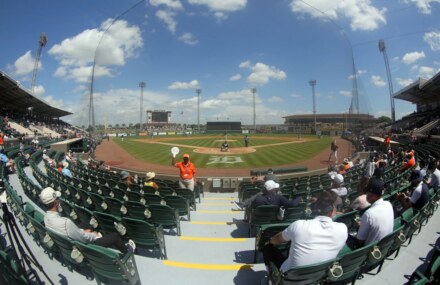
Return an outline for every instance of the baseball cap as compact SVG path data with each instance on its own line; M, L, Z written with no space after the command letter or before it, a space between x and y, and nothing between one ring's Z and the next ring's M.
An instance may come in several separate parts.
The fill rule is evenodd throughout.
M380 179L375 178L371 178L365 190L365 192L369 192L375 194L382 197L384 188L384 182Z
M43 190L40 194L40 199L42 203L46 205L51 203L56 200L56 198L60 197L62 192L56 191L51 187L48 187L44 189Z
M189 154L185 154L184 153L183 158L189 158L190 157Z
M269 180L264 183L264 186L267 191L271 191L270 190L279 188L280 185L272 180Z
M339 174L333 174L332 176L331 174L331 179L338 184L342 184L344 182L344 178L343 175Z

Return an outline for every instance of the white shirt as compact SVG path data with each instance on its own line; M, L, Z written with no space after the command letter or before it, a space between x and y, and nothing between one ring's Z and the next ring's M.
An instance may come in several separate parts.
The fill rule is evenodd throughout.
M410 202L413 204L415 204L420 198L422 194L422 192L423 182L421 181L414 190L410 198Z
M44 222L46 227L56 232L73 240L84 242L92 242L99 237L94 234L85 232L81 229L76 226L71 220L65 217L61 217L59 213L54 211L47 211L44 217Z
M345 187L339 187L337 188L333 188L330 190L334 192L339 196L346 196L347 194L347 188Z
M358 239L364 241L366 245L375 242L379 241L387 235L393 231L394 225L394 215L393 208L390 202L385 201L381 198L371 205L371 207L363 214L361 219L360 226L357 236Z
M345 224L332 221L332 218L324 216L319 216L309 220L299 220L294 222L282 232L282 237L287 241L292 241L288 258L286 260L281 266L281 271L285 272L294 267L308 265L333 259L345 245L348 235L348 231Z
M437 191L439 189L440 175L440 170L436 168L432 174L431 177L429 185Z

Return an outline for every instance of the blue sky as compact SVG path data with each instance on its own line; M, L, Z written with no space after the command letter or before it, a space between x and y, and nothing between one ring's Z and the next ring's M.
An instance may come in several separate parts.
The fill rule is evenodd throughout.
M200 122L222 120L241 121L245 124L253 124L253 105L251 88L256 88L257 124L283 123L282 116L312 112L312 93L309 80L316 80L316 113L346 113L351 103L352 85L352 54L355 62L359 81L360 111L378 116L385 115L390 116L390 99L383 56L378 49L379 38L385 40L395 92L421 77L428 79L440 71L440 0L399 0L395 1L343 0L147 0L135 6L138 1L95 0L59 1L37 0L21 1L1 1L0 8L1 39L0 69L19 81L24 88L30 88L39 35L44 31L49 41L43 49L36 82L35 94L52 105L75 113L64 120L80 125L87 124L88 98L93 60L96 60L94 88L95 120L97 124L139 123L140 81L146 82L144 93L144 110L170 110L174 122L197 123L197 103L196 88L201 88ZM412 104L396 100L396 117L399 118L415 110Z

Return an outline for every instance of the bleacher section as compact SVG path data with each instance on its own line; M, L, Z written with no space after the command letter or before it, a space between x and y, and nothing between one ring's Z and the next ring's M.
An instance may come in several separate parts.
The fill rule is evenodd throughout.
M86 280L86 276L94 276L97 281L112 280L129 284L151 283L162 284L257 284L265 279L266 273L259 253L266 240L295 220L314 217L308 201L286 211L282 220L277 217L278 208L268 209L257 208L248 212L231 211L231 199L245 200L261 190L261 184L241 183L239 192L230 194L210 193L204 194L199 184L194 193L179 189L176 180L157 180L159 191L142 186L142 179L136 184L128 185L121 180L119 175L103 170L90 169L80 161L69 166L75 178L64 177L48 164L42 164L42 150L32 153L30 168L25 168L17 158L17 176L11 176L7 186L9 206L29 236L28 242L38 246L52 259L51 264L64 264L77 274L62 273L70 278L69 284L94 284ZM304 273L313 271L311 278L329 283L345 280L366 284L374 283L379 284L387 267L395 268L403 259L405 264L416 239L420 239L421 232L432 232L440 223L438 207L440 193L430 189L431 201L419 212L408 210L395 219L395 231L378 243L353 251L345 248L336 259L324 263L291 270L281 275L274 267L268 277L274 285L286 279L294 280ZM39 194L47 185L62 192L61 203L62 213L77 223L90 222L93 227L103 233L116 232L135 240L138 246L137 255L122 255L107 249L74 242L44 228ZM289 198L303 197L305 201L328 188L331 182L328 175L324 174L280 180L282 194ZM400 164L386 169L384 180L386 188L384 198L397 206L396 194L408 190L407 172L400 173ZM357 190L364 168L360 165L351 169L344 175L349 194L343 199L344 207L357 197ZM345 223L352 233L353 222L363 212L353 211L334 217L337 221ZM419 157L426 157L440 148L437 144L417 145L416 152ZM26 284L26 277L0 262L9 273L10 280L19 280ZM51 150L46 154L56 161L64 160L64 153ZM394 270L392 280L404 280L403 272ZM359 275L368 272L382 272L374 277L364 274L364 279L358 281ZM380 257L368 258L372 252L377 253L377 249L381 251ZM12 258L5 251L0 254L4 260ZM328 267L335 268L332 274ZM429 222L430 227L423 227Z

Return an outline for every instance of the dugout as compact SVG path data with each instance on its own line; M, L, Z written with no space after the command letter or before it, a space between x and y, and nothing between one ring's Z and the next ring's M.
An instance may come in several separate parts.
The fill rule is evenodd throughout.
M74 152L81 152L86 150L87 149L87 145L84 139L82 138L74 138L51 144L51 149L56 150L54 151L62 152L66 153L67 151L71 150Z
M241 122L237 121L239 122L224 121L222 122L217 121L213 122L207 122L206 127L206 131L214 133L215 132L234 132L241 133L242 129Z

